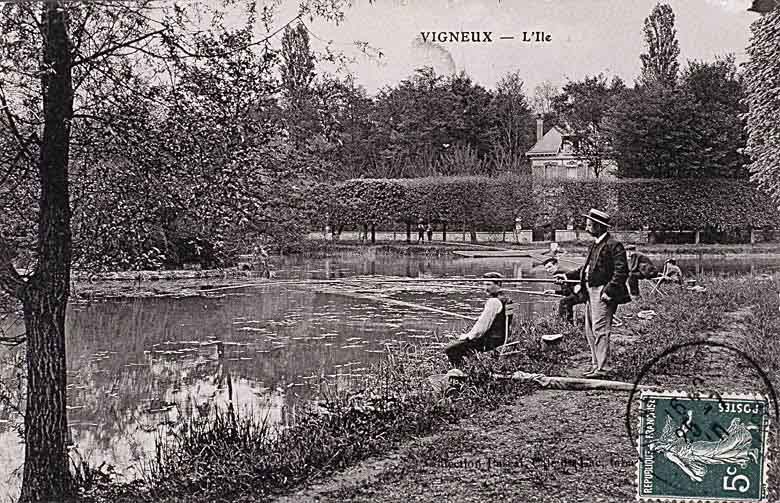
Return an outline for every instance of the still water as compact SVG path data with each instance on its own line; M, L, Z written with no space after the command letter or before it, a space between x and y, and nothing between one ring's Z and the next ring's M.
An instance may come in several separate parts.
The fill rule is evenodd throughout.
M421 343L468 328L469 321L431 312L355 297L355 290L318 285L270 285L215 292L204 297L157 298L70 304L67 320L69 422L73 442L80 456L92 464L110 463L128 477L136 477L143 458L154 451L154 439L163 426L189 416L206 415L211 407L227 403L229 380L234 404L245 413L283 423L299 401L317 396L323 385L349 386L360 382L372 362L382 359L387 347L410 341ZM288 258L276 263L280 278L325 279L370 275L414 277L477 276L492 270L511 277L545 277L543 269L533 267L530 259L465 259L347 255L325 259ZM358 295L380 296L476 317L485 299L480 289L466 289L442 285L384 285L381 290L359 290ZM24 448L13 426L16 419L11 411L0 411L0 502L17 493ZM747 259L699 258L678 261L686 272L761 272L773 269L776 259ZM515 311L526 317L556 308L554 299L511 293L518 305ZM0 349L5 387L13 382L9 360L20 355L18 350ZM539 284L515 288L543 289Z

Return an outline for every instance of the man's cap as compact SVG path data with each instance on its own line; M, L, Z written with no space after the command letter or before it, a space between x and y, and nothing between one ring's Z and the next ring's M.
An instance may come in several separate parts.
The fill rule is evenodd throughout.
M666 260L665 263L669 263L676 264L676 259L672 258L670 258Z
M504 278L503 277L500 273L496 272L488 272L483 275L484 280L485 279L494 280L499 280L495 282L497 282Z
M543 266L549 263L558 263L558 259L554 257L548 257L550 258L546 258L541 264Z
M598 209L592 208L587 215L582 215L586 218L603 225L607 227L612 227L611 218L609 214Z
M629 244L625 246L625 250L629 251L638 249L637 248L636 245L632 244Z

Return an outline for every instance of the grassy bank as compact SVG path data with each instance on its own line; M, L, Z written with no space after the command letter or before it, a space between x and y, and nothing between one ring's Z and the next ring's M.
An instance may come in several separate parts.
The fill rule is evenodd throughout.
M319 479L326 478L369 457L383 455L417 438L448 431L449 425L511 403L536 389L531 385L492 380L489 375L519 370L559 375L587 350L579 329L565 328L552 319L546 318L520 325L520 353L504 358L485 354L465 368L470 380L444 394L429 384L428 377L448 370L440 345L403 347L388 355L387 360L373 369L373 378L359 391L334 390L323 398L317 411L313 408L299 412L294 425L275 433L267 424L258 424L224 411L207 421L186 423L176 435L160 438L156 458L148 463L145 480L125 485L87 470L83 478L87 502L164 501L230 501L239 502L262 501L273 495L285 494ZM706 338L730 324L729 312L750 309L734 339L773 379L780 368L780 350L776 345L780 327L777 310L780 281L777 277L763 281L747 277L702 278L700 282L708 291L669 290L670 296L645 298L622 307L619 312L624 322L613 362L618 379L633 380L646 362L669 346ZM664 362L645 383L670 384L697 374L710 365L699 347L678 353ZM567 332L563 345L550 352L542 352L535 341L540 333ZM658 314L651 320L642 320L635 314L651 308ZM437 452L458 452L458 445L437 445ZM534 425L542 430L548 425Z
M510 404L474 416L437 435L405 444L397 455L387 456L379 463L367 463L316 486L294 493L278 502L317 501L400 503L431 501L536 501L544 503L564 503L574 501L601 501L607 503L623 503L636 499L636 452L625 432L626 393L540 390ZM754 311L767 321L776 320L778 282L757 282L751 277L725 279L704 278L708 292L669 291L674 295L637 302L619 309L625 324L615 330L615 361L623 378L634 378L640 369L631 362L653 357L671 345L702 339L725 341L743 350L766 355L764 367L769 374L773 358L767 349L776 343L777 334L747 339L759 318L744 313ZM760 391L760 382L729 355L711 351L706 354L683 354L681 358L663 360L642 382L659 384L666 389L683 389L676 385L698 383L707 389ZM659 314L651 320L642 320L635 315L641 309L654 309ZM775 486L770 486L769 501L780 501ZM770 448L774 460L778 453L776 436ZM770 480L777 480L778 468L771 464ZM443 467L442 461L451 461L456 468ZM635 408L630 422L635 425L638 415ZM587 366L587 357L578 359Z
M259 501L270 495L284 493L320 477L342 469L370 456L382 454L412 438L430 434L476 412L495 407L532 390L531 386L491 379L490 374L522 368L533 372L556 373L571 356L584 350L583 342L572 329L550 318L519 326L523 343L518 354L500 358L495 355L483 355L463 369L471 376L456 389L443 392L430 384L428 377L446 372L449 368L439 345L407 346L388 354L387 360L372 369L373 378L360 391L334 390L325 396L317 406L297 413L294 425L276 432L266 424L259 424L224 411L207 421L187 423L176 435L159 439L156 458L147 466L145 480L129 484L112 483L95 473L86 477L87 501L99 502L148 501ZM542 351L531 332L567 332L566 340L554 352Z

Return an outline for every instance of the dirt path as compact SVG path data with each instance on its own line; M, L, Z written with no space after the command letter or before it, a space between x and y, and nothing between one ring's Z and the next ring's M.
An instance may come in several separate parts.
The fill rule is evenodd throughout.
M460 502L505 501L556 503L573 502L629 502L634 500L636 452L625 428L625 415L628 393L601 391L573 391L541 390L517 400L514 404L473 416L435 435L414 441L381 459L369 460L326 481L276 501L282 503L314 501L389 502L456 501ZM724 389L757 390L757 375L745 371L735 357L726 351L708 348L706 370L701 376L709 385ZM707 334L707 339L739 346L742 321L750 312L744 310L729 314L729 322L719 331ZM630 332L619 329L615 349L632 343ZM575 360L575 370L585 370L589 357L582 355ZM681 379L672 377L670 383Z

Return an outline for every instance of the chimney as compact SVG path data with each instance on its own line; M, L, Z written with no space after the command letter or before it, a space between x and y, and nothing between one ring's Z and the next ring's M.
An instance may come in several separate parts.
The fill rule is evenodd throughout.
M543 114L539 113L540 114L537 114L536 124L537 128L537 142L541 140L543 136L544 132L543 127Z

